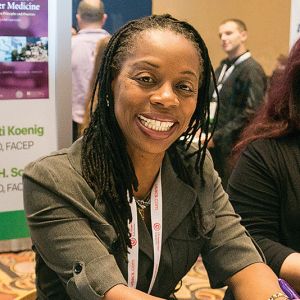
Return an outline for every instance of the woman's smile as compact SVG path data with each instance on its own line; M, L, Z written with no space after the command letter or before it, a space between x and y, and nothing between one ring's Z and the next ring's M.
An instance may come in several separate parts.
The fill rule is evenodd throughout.
M138 118L140 121L146 128L156 131L164 132L169 131L174 124L174 122L166 122L147 118L141 115L138 115Z
M178 125L178 124L175 120L171 121L172 118L168 118L167 117L168 121L166 121L166 116L158 117L162 115L161 114L153 116L153 114L151 114L151 118L148 113L146 116L141 114L137 116L137 125L141 132L150 138L154 140L162 140L167 138L171 136L176 129Z

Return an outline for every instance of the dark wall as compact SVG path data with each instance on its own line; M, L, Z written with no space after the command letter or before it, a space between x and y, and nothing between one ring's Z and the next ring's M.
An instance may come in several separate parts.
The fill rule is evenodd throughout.
M126 23L131 20L146 16L151 15L152 11L152 0L103 0L105 12L108 16L106 23L104 27L108 32L112 34L118 29ZM76 17L77 9L80 0L72 0L73 7L72 10L72 20L74 25L77 25Z

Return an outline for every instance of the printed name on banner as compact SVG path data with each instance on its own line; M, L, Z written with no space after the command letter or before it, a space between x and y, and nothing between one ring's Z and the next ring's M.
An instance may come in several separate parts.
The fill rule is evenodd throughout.
M21 179L23 173L23 169L15 168L17 167L12 167L9 172L6 168L1 168L0 166L0 179L15 178L19 178ZM13 192L20 192L23 190L23 186L22 182L12 183L11 182L4 184L0 184L0 193Z
M18 177L22 177L23 169L21 169L14 167L10 169L10 173L9 174L6 168L1 168L0 166L0 180L1 178L5 178L14 177L12 178Z
M0 137L3 136L13 136L28 135L32 135L43 136L44 134L44 127L40 127L40 126L35 125L31 127L25 127L7 126L1 126L0 129Z

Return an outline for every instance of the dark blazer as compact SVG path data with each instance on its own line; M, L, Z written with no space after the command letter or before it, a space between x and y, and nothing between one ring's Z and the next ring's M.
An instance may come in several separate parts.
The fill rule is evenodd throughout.
M219 113L215 131L213 135L213 141L216 147L211 149L211 153L217 170L222 180L223 187L227 188L227 184L230 174L231 167L228 161L232 148L237 142L242 129L244 128L248 121L259 108L263 100L267 84L267 78L262 67L251 57L236 66L231 74L223 84L222 88L219 93L220 102ZM228 66L235 62L225 59L217 69L215 73L218 79L225 62ZM215 87L211 85L210 92L212 96Z
M37 293L40 299L102 299L105 292L117 284L127 284L127 264L120 252L118 238L112 226L108 223L105 205L95 200L95 195L81 175L81 140L77 140L71 147L51 154L27 165L24 171L24 207L37 259L36 272ZM223 286L225 280L250 264L261 261L260 256L241 225L239 216L235 214L221 185L220 180L214 170L210 156L205 160L204 173L206 184L202 186L199 175L195 173L193 159L185 162L193 180L194 188L179 179L171 164L169 157L166 153L162 166L163 224L161 260L157 277L151 294L166 299L173 291L177 284L189 270L201 254L210 279L211 285L215 288ZM139 215L138 224L140 240L138 289L147 292L151 280L153 264L153 248L151 236ZM196 201L200 201L203 211L206 239L195 234L194 225L190 213Z

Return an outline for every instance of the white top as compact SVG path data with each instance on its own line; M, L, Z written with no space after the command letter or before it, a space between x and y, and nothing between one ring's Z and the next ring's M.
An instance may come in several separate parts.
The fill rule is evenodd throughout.
M82 124L83 122L84 109L86 98L86 94L88 90L92 73L94 68L95 52L97 44L99 40L106 37L111 35L105 30L103 29L81 29L77 35L72 36L72 119L76 122Z

